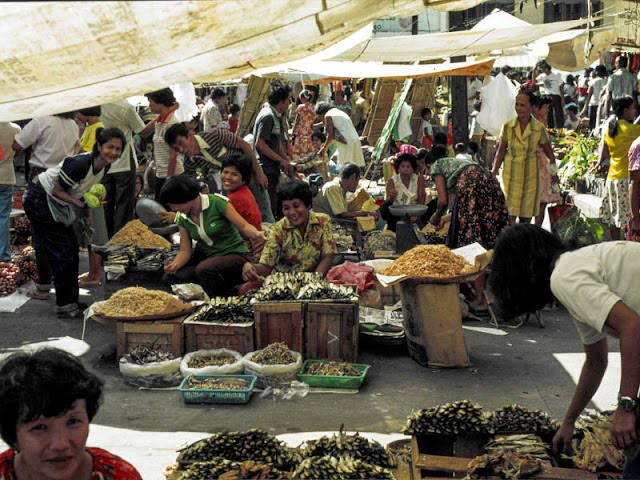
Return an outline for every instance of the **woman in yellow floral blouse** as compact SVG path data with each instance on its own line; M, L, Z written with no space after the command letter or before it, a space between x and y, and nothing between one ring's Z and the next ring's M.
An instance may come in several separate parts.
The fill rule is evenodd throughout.
M245 263L243 269L243 279L248 282L241 290L241 294L261 284L265 276L269 275L274 269L279 272L298 272L309 271L326 274L338 249L333 238L329 216L311 211L312 193L309 184L300 180L292 181L279 185L277 193L284 217L272 227L258 264Z

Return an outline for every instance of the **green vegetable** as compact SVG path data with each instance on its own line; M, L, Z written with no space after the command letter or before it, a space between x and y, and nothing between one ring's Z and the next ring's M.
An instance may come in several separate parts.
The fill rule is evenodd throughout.
M105 199L107 194L105 186L102 184L98 183L98 184L93 185L89 191L89 192L97 197L101 201Z
M91 208L96 208L100 206L100 201L97 196L89 192L88 192L83 195L86 205L90 207Z

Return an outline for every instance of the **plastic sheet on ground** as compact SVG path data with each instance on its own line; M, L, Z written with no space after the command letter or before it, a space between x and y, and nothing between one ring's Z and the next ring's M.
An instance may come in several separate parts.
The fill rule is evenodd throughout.
M0 353L0 364L5 358L18 351L32 352L46 347L60 349L78 357L83 355L90 350L90 345L82 340L66 336L64 337L52 337L45 341L29 343L20 346L8 348L1 352Z

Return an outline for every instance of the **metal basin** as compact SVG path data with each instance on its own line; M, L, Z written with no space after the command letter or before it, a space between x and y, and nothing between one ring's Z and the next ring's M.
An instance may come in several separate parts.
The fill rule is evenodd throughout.
M399 217L403 217L407 216L409 217L418 216L422 216L427 212L428 208L426 205L418 204L411 204L409 205L393 205L389 206L389 210L392 215Z

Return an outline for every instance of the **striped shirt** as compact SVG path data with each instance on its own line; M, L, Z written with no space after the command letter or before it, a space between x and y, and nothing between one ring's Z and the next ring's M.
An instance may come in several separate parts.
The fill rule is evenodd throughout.
M195 135L195 141L199 144L201 152L186 159L185 160L185 170L188 175L194 176L198 170L205 172L221 170L221 158L226 154L228 149L235 149L237 138L238 137L227 129L216 127L210 129L199 134Z
M165 142L164 137L166 131L170 126L179 122L173 113L164 121L156 120L155 129L153 140L154 152L154 157L156 165L156 176L159 178L166 178L168 174L168 169L170 149L169 145ZM176 166L174 170L174 175L182 174L184 171L182 160L182 155L178 153L176 160Z

